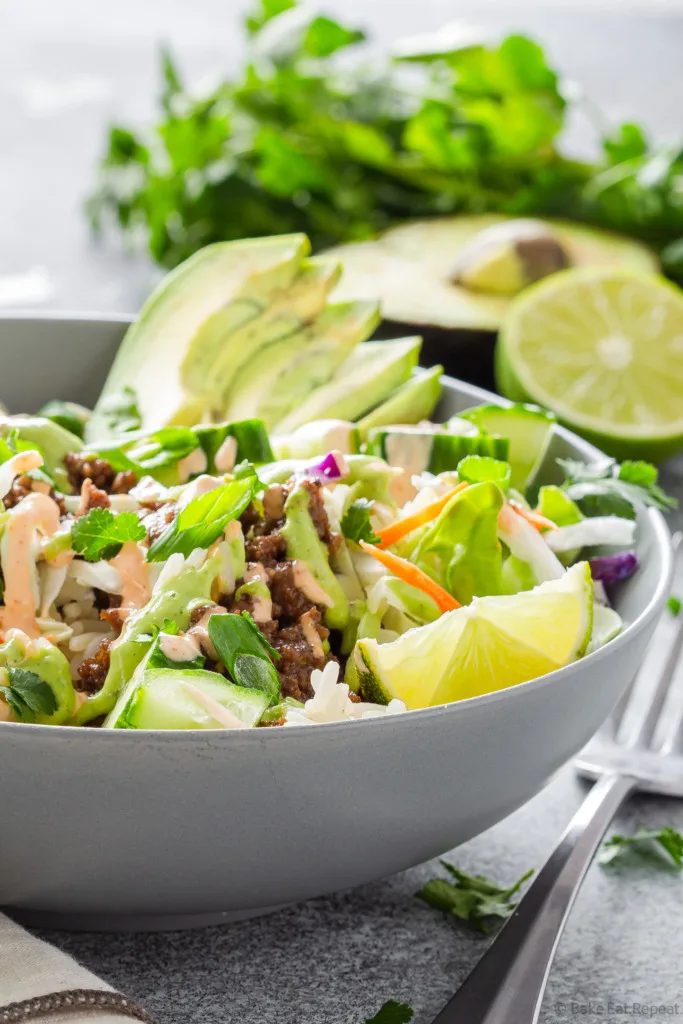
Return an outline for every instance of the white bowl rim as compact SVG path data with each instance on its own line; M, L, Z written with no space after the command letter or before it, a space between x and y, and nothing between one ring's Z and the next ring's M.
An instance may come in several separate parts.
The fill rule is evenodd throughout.
M471 709L515 699L515 694L535 692L548 686L561 685L565 677L588 665L596 669L603 660L642 631L660 613L669 594L673 572L673 552L669 530L660 511L649 507L645 513L650 517L655 540L661 551L663 570L654 594L644 609L618 636L596 651L555 671L525 682L477 696L437 706L412 710L400 714L371 719L374 729L430 718L465 714ZM222 736L225 742L262 742L263 730L252 729L236 730L123 730L29 723L0 722L0 737L9 735L42 737L63 735L65 740L86 734L94 738L88 742L122 742L122 737L139 734L169 743L178 742L189 736L195 739ZM15 311L7 309L0 314L0 322L10 320L70 320L127 324L135 319L131 315L60 311ZM268 729L269 742L291 742L290 737L309 734L320 735L321 728L327 732L368 727L363 719L342 722L318 723L312 726ZM511 401L467 382L443 374L441 380L448 385L465 385L471 393L483 403L510 405ZM587 459L605 458L603 452L563 426L556 425L554 430L584 452Z

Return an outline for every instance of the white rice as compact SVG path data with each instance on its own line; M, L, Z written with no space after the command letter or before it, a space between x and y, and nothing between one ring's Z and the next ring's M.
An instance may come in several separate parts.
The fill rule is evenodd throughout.
M405 712L407 708L402 701L394 699L387 706L363 702L354 702L349 699L349 685L338 681L339 673L339 665L335 662L329 662L322 671L315 669L311 674L311 684L314 691L314 697L307 700L303 708L289 708L286 714L285 726L301 726L373 718Z

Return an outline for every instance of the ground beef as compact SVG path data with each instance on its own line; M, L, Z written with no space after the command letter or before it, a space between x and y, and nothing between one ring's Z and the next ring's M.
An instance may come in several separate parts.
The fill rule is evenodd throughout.
M294 566L290 560L276 565L270 574L270 588L273 601L273 614L275 618L287 620L286 625L298 620L305 613L315 606L295 584Z
M111 640L103 637L94 656L86 659L81 663L78 669L78 679L73 683L76 690L92 694L100 690L103 685L109 669Z
M166 502L152 507L148 506L140 509L138 514L147 531L148 537L150 544L154 542L166 529L174 520L177 514L177 507L175 502Z
M267 727L284 726L286 721L286 717L282 717L278 719L265 722L260 722L258 727Z
M64 461L69 479L75 493L80 492L84 481L89 478L97 488L109 494L113 493L118 494L127 493L136 482L135 474L131 471L126 471L117 473L107 460L81 453L70 453L65 456Z
M61 515L65 515L66 511L62 497L57 495L54 489L44 482L35 480L27 475L22 475L14 479L12 486L9 491L2 499L6 509L14 508L23 498L32 493L38 492L45 493L53 500L57 503Z
M122 609L119 607L110 607L100 611L100 618L108 623L117 633L121 632L126 621L130 614L129 610Z
M109 495L107 492L95 486L90 478L86 478L83 482L81 489L81 500L79 508L76 515L81 516L86 514L95 508L102 508L106 509L110 508L111 503Z
M261 523L261 516L257 508L254 503L250 503L241 515L239 520L246 535L250 529Z
M323 669L327 658L308 643L301 624L297 623L284 629L279 630L270 637L271 644L278 652L280 656L275 662L280 679L282 697L291 697L304 701L314 696L310 681L311 672L315 669ZM321 624L319 612L315 609L308 613L322 641L329 636L329 631Z
M247 540L245 546L247 560L254 562L258 562L268 569L275 567L276 563L285 555L286 547L286 541L278 531L265 535L259 535Z
M301 483L301 486L305 488L309 493L309 513L321 540L328 543L331 536L330 525L324 505L322 493L322 484L318 481L306 477Z
M135 485L137 481L135 473L131 470L117 472L113 482L112 489L112 494L127 494Z

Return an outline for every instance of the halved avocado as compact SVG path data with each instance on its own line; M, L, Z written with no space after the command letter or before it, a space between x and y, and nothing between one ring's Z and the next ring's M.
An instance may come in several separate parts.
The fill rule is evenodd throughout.
M459 257L485 232L498 225L509 224L514 220L498 213L473 216L457 216L410 222L391 229L377 239L335 247L327 252L343 261L344 274L332 297L338 300L379 297L383 318L397 323L442 328L451 330L496 331L512 299L491 285L497 283L490 273L481 275L476 289L456 282ZM541 225L561 244L571 266L623 266L650 272L659 271L657 256L641 243L617 234L558 220L544 220ZM503 291L512 288L507 277Z

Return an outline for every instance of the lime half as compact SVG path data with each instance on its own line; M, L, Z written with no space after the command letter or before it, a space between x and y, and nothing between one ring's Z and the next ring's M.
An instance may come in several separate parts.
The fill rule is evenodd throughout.
M391 643L381 644L371 638L357 641L355 657L363 692L368 699L387 704L395 696L412 709L448 703L516 685L557 669L580 657L585 651L591 636L593 612L593 589L589 564L581 561L560 578L513 596L480 597L467 606L445 614L429 625L410 630Z
M496 353L496 374L499 391L516 401L532 400L553 410L563 422L615 457L641 457L657 462L683 447L683 292L660 277L627 270L587 269L560 272L527 290L513 302L503 322Z

